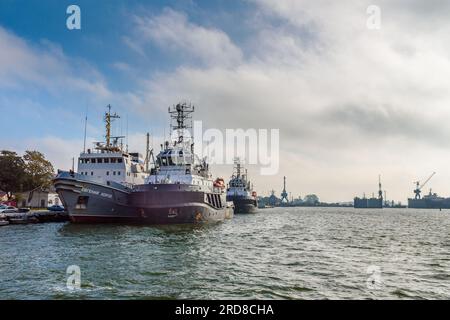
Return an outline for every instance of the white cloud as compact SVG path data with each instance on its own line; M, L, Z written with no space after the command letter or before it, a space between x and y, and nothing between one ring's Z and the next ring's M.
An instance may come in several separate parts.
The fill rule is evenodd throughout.
M146 81L142 91L152 92L144 99L148 104L166 106L184 98L189 99L198 105L196 118L204 120L205 125L221 128L280 128L282 153L280 174L275 177L255 177L256 185L281 185L283 175L287 174L293 194L316 191L325 200L350 200L354 195L376 190L376 183L379 172L383 175L388 195L403 202L411 193L413 180L435 170L439 172L433 183L442 194L448 192L446 182L450 177L442 158L448 158L450 132L443 123L450 118L450 91L450 62L447 56L447 44L442 41L450 25L440 18L440 27L433 28L426 14L438 15L439 11L420 13L418 2L403 4L381 1L382 27L378 32L366 28L368 2L345 2L281 0L277 1L254 1L259 19L254 35L247 42L246 56L231 68L219 59L208 65L184 65L169 73L159 74ZM165 18L174 13L166 14L162 18L141 18L144 25L153 27L150 39L161 45L182 47L175 35L183 34L178 27L187 23L183 15L180 23ZM183 61L182 51L178 57Z
M144 51L143 46L150 41L171 52L178 58L186 57L189 58L194 58L208 65L213 65L217 64L231 66L241 61L242 55L241 51L230 39L227 34L218 29L203 27L193 23L189 22L187 16L182 13L166 8L161 15L155 16L135 16L136 30L136 34L133 40L126 38L126 42L131 45L138 52L142 54ZM135 46L140 43L140 47Z
M44 89L52 94L58 94L70 92L83 92L99 98L106 98L112 95L100 73L90 66L83 62L68 58L59 47L48 41L42 41L41 45L33 45L29 43L0 26L0 89L3 90L13 89L26 90Z

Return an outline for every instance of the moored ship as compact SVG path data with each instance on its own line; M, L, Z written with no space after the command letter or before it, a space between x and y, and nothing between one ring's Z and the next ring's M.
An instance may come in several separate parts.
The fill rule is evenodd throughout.
M248 179L247 171L245 169L245 174L241 173L244 169L243 168L238 157L235 162L233 173L231 178L228 184L227 195L227 201L232 201L234 205L235 209L235 213L256 213L258 208L257 199L257 195Z
M436 193L434 193L430 190L429 194L424 196L420 198L409 198L408 201L408 208L429 209L449 209L450 207L450 198L441 197Z
M431 209L446 209L450 208L450 198L440 197L437 193L433 193L431 188L428 195L421 197L421 193L422 189L431 179L437 172L433 172L421 185L419 181L415 181L416 187L414 190L415 198L408 198L408 208Z
M75 222L98 223L111 222L153 224L178 224L212 222L232 218L233 214L233 206L227 203L223 180L219 179L213 180L206 159L201 160L194 154L192 140L186 133L191 126L185 122L190 119L195 107L185 103L181 103L168 110L174 123L172 127L177 138L171 144L168 140L162 147L161 152L157 155L150 173L145 179L145 183L120 183L108 180L105 184L90 182L86 187L86 179L89 175L69 173L61 173L55 180L55 185L61 194L68 209L71 221ZM146 168L148 165L149 151L147 157Z
M215 222L233 217L233 207L226 200L225 186L222 179L213 180L206 159L201 159L194 153L193 142L188 131L191 127L191 115L194 111L194 107L185 103L180 103L169 110L173 123L172 128L176 136L175 140L171 144L167 141L161 151L157 156L155 166L145 184L135 186L129 197L129 205L133 208L132 219L145 223L156 224L173 224Z
M148 175L145 167L148 167L148 149L146 159L136 152L129 152L123 148L123 144L118 142L125 137L111 137L111 129L112 121L120 117L115 113L111 114L111 106L108 105L108 110L105 114L104 119L106 126L106 142L96 142L94 148L85 150L79 155L77 172L72 171L59 171L53 182L55 189L69 214L71 221L76 222L83 221L88 212L90 216L112 214L127 210L126 204L133 185L143 183Z

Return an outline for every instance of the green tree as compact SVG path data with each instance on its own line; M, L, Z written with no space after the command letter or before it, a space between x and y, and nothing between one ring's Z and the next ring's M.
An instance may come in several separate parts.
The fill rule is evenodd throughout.
M23 157L23 160L25 164L24 170L25 172L25 185L27 190L31 190L41 186L44 187L48 187L51 185L51 181L54 175L54 170L52 164L48 161L42 153L37 151L26 151Z
M22 189L25 181L25 163L23 159L15 152L4 150L0 151L0 187L3 191L7 192L9 199L12 193L23 191Z

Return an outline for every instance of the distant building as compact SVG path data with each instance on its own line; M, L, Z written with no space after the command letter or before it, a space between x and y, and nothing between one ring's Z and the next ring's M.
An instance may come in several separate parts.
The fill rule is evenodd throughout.
M61 201L57 193L53 190L45 188L39 187L30 191L24 192L20 194L20 201L18 202L18 206L21 207L42 208L46 208L52 205L61 205Z
M55 192L50 192L48 195L48 206L57 205L62 205L62 203L60 199L58 194Z

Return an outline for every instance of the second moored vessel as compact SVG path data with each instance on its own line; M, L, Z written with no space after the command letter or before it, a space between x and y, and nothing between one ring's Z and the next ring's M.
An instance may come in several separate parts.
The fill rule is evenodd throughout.
M234 205L235 209L235 213L256 213L258 207L257 202L257 195L248 179L247 170L245 170L245 174L242 173L244 170L240 162L240 159L235 159L234 171L232 176L229 182L227 192L227 201L232 201Z

